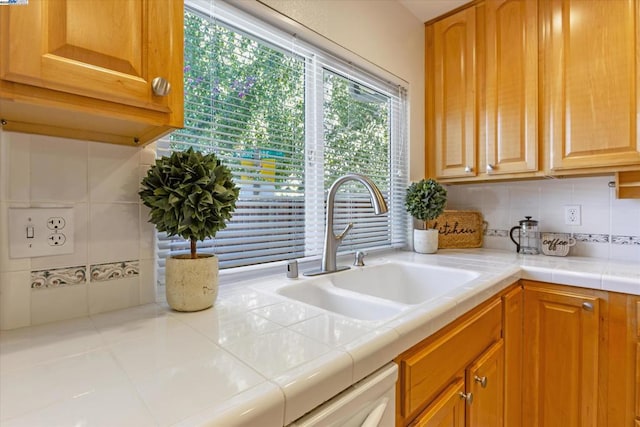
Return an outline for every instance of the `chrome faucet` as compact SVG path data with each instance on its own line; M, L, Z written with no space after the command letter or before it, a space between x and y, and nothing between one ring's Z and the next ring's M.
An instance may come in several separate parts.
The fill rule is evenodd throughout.
M345 229L339 235L335 235L333 231L333 222L335 198L338 188L346 182L351 181L356 181L361 183L366 187L370 194L372 206L376 215L381 215L387 213L388 209L382 193L372 180L363 175L357 174L347 174L337 179L330 187L327 198L325 233L325 237L322 261L320 270L312 270L303 274L309 276L320 275L348 269L351 267L345 266L336 267L336 255L338 246L353 226L353 223L349 223Z

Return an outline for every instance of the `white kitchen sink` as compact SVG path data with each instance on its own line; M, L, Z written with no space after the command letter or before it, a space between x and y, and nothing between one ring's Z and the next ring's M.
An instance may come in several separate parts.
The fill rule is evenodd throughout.
M394 262L343 271L330 276L331 282L337 287L355 292L410 305L419 304L444 294L456 287L463 285L478 277L478 273L459 269L428 265Z
M279 288L276 292L283 296L333 312L361 320L380 320L393 317L402 311L407 307L392 302L369 298L365 295L353 292L345 291L335 287L326 277L315 279Z
M275 291L280 295L333 312L361 320L382 320L391 318L415 305L437 298L456 288L464 285L478 277L479 273L454 268L398 262L387 262L387 263L363 267L326 275L277 288Z

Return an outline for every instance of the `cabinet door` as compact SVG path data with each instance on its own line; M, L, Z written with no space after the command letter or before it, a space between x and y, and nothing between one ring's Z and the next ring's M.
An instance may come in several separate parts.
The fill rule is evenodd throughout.
M427 76L433 82L427 82L427 86L433 88L433 105L432 130L426 129L434 135L435 174L439 178L474 176L476 172L476 141L477 137L476 110L475 53L476 11L473 6L433 24L432 31L426 33L433 36L433 70L429 70Z
M467 406L467 427L482 427L486 426L499 427L504 426L504 341L500 340L490 348L466 370L466 379L467 391L473 394L473 402Z
M2 37L0 53L0 78L10 81L162 112L171 112L167 96L156 96L151 88L152 79L162 77L176 85L181 85L174 77L181 80L182 46L175 46L171 40L182 40L182 3L170 0L119 0L115 1L93 0L43 0L29 2L26 6L4 7L1 16ZM176 37L171 31L179 32Z
M575 169L629 165L640 165L640 133L638 127L640 96L640 2L636 0L550 0L541 3L544 39L544 71L543 76L544 96L542 107L545 140L550 152L550 170L555 171Z
M490 175L538 171L538 137L537 131L538 103L538 41L537 2L528 0L490 0L485 2L486 48L485 56L486 72L485 141L479 142L485 145L481 150L481 173L485 172Z
M412 427L465 427L465 417L464 380L460 378L439 395L428 408L420 414L409 426Z
M524 330L523 421L527 426L564 427L582 427L597 426L598 361L598 347L600 334L599 311L599 299L590 295L564 292L550 289L525 288L524 301Z

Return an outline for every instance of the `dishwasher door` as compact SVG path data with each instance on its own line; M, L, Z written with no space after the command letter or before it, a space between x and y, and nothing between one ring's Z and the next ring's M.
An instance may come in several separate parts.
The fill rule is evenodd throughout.
M392 362L342 392L289 425L289 427L310 427L314 426L331 427L393 427L395 423L395 387L398 374L398 369L396 364Z

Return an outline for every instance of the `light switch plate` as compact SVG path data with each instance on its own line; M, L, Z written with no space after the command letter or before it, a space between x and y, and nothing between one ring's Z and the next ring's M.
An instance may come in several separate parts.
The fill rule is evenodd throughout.
M74 252L74 223L73 208L9 208L9 258L21 258L69 254Z

